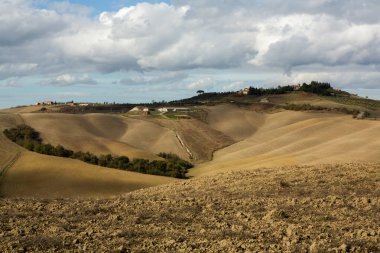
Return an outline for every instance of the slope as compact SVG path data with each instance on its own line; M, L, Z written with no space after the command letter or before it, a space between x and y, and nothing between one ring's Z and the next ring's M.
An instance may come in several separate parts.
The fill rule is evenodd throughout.
M205 174L233 169L250 168L254 168L262 166L267 166L293 164L311 164L354 161L380 161L380 121L354 120L351 116L327 113L302 112L284 111L265 115L264 123L251 137L218 151L214 155L214 160L208 163L202 164L190 172L190 176L197 176ZM230 125L234 125L236 121L226 118Z
M1 175L0 180L0 192L2 196L9 197L39 197L43 198L80 197L102 197L106 196L117 195L138 189L176 181L172 178L161 177L117 170L95 166L77 160L41 155L36 153L28 152L6 138L2 133L4 129L13 127L24 122L20 115L5 113L0 113L0 169ZM97 134L104 138L107 134L101 132L108 126L102 126L101 122L94 122L100 129L93 130ZM117 131L108 134L109 139L123 133ZM111 120L110 126L117 130L117 125ZM45 129L49 129L51 125L47 124ZM44 124L47 122L43 120L39 124ZM65 131L67 138L71 137ZM2 174L5 168L7 173ZM87 134L84 130L81 134ZM60 130L64 131L63 126ZM59 121L55 124L59 125Z
M76 160L42 155L35 153L24 151L21 156L13 166L7 172L1 184L1 192L4 197L28 197L51 198L58 198L69 197L73 198L80 197L103 197L117 195L138 189L173 182L177 179L142 174L111 169L92 165Z
M56 145L60 144L67 148L78 151L87 151L98 154L104 154L109 153L119 155L126 155L131 158L143 158L152 160L160 158L155 155L161 152L172 152L186 158L186 153L173 132L166 128L150 122L104 114L87 114L83 115L44 113L31 113L22 115L27 124L31 126L41 133L44 141Z
M231 137L236 141L240 141L245 139L249 137L257 131L260 126L264 124L265 117L263 113L259 113L248 109L229 104L224 104L220 105L206 108L207 112L208 112L207 121L210 126L221 132L222 132Z
M0 174L2 174L2 172L9 164L15 157L17 155L21 148L6 138L2 133L4 129L16 126L17 125L22 123L22 119L17 115L12 114L0 113Z
M365 163L321 166L295 166L226 173L141 190L111 199L83 200L60 199L56 200L14 199L0 199L0 226L2 237L0 244L0 252L25 251L51 252L108 251L113 248L119 252L311 252L379 252L380 238L379 210L380 206L380 164Z

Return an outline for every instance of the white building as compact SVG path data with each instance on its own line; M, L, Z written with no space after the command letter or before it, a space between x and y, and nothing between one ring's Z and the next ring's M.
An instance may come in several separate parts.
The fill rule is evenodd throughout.
M134 113L149 114L151 110L150 108L142 106L137 106L133 108L128 112Z
M158 111L161 112L165 113L168 112L186 112L191 110L189 108L179 107L161 107L163 108L159 108Z

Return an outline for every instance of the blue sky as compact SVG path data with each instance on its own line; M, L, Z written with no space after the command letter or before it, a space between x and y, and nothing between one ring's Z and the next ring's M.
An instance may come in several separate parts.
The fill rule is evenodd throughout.
M207 0L139 1L118 0L102 1L72 0L68 1L31 0L1 0L0 13L2 20L0 24L0 108L33 103L43 100L97 102L145 102L177 99L194 95L196 90L215 91L237 90L251 85L267 87L307 82L314 80L329 82L335 87L380 100L380 21L378 17L380 2L376 0L348 1L344 0L326 1L313 1L293 0L289 1L267 0L262 2L247 0Z
M128 6L132 6L137 4L141 2L155 3L166 2L164 3L169 3L172 1L164 0L152 0L148 1L128 0L78 0L73 0L69 1L72 3L79 4L86 6L89 6L93 8L94 8L95 12L98 13L105 11L115 11L123 7Z

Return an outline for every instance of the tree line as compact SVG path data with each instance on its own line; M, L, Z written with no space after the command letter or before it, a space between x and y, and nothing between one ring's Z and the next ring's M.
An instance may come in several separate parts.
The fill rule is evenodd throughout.
M4 130L4 135L11 140L21 146L29 150L42 154L80 160L87 163L97 165L104 167L112 168L148 174L173 177L178 178L186 178L186 174L193 165L174 154L168 153L161 153L157 155L161 157L165 160L157 160L151 161L144 159L135 159L131 160L126 156L114 156L110 154L98 156L89 152L75 151L67 149L60 145L54 146L50 144L44 144L38 132L29 126L25 125L20 125L14 128Z

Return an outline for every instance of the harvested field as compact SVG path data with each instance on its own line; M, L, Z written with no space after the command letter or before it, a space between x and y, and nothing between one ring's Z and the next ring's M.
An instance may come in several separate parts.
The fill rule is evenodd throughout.
M380 190L380 165L373 163L353 163L342 165L304 166L260 169L221 174L137 191L117 198L94 200L83 200L61 199L55 200L15 199L0 199L1 236L0 251L38 251L43 252L66 251L161 252L379 252L380 238Z
M177 181L174 178L162 177L118 170L92 165L76 160L43 155L31 152L24 151L14 165L7 171L6 175L2 181L1 188L2 195L6 197L27 197L50 198L57 198L68 197L72 198L95 197L106 197L118 195L139 189Z
M380 147L380 122L376 121L359 120L355 120L350 116L329 113L299 112L284 111L266 115L263 124L248 138L216 152L215 152L213 161L200 165L189 173L193 176L197 176L209 173L217 173L233 169L252 168L267 166L331 163L354 161L379 161ZM228 123L227 117L225 121Z
M234 143L233 139L225 134L211 127L207 124L195 119L171 120L154 119L153 121L163 126L173 130L184 143L186 147L188 147L192 154L193 159L198 162L202 162L211 160L215 151L225 147Z
M109 153L117 155L125 155L131 158L143 158L153 160L161 159L155 155L161 152L172 152L186 158L186 152L181 145L173 132L166 128L150 122L139 120L104 114L93 114L79 115L51 113L45 114L34 113L22 115L27 124L31 126L41 133L45 142L55 145L60 144L67 148L77 151L88 151L97 154L105 154Z

